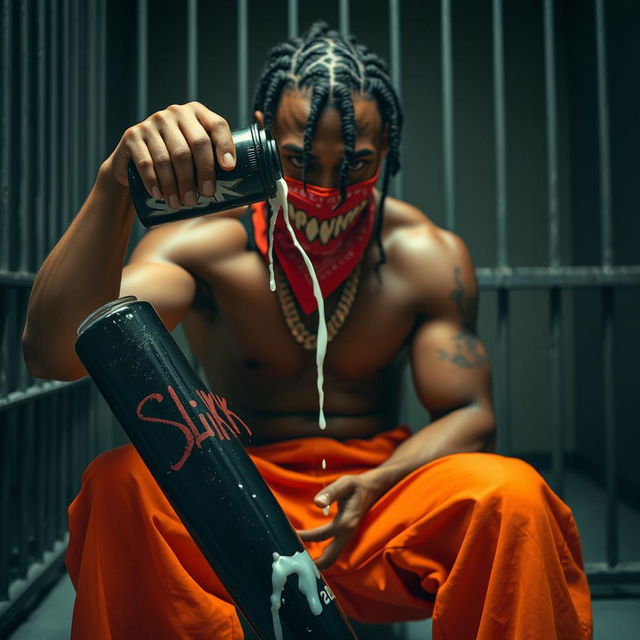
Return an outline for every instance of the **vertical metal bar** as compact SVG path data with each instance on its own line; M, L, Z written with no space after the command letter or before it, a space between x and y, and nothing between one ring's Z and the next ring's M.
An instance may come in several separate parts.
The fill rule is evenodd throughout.
M494 81L494 113L496 168L497 242L497 262L500 269L508 266L507 235L506 129L504 81L504 62L502 0L493 0L493 59ZM498 337L500 369L502 373L502 382L498 402L498 448L501 453L509 454L512 449L510 415L510 362L509 291L503 288L498 291Z
M603 357L605 437L605 469L607 496L606 521L606 558L610 567L616 566L619 560L618 509L617 464L615 397L614 346L613 330L614 318L614 291L612 287L605 287L603 291L603 327L604 331L603 342Z
M616 467L616 429L614 367L613 359L614 347L613 327L614 321L614 288L606 287L603 291L603 338L605 438L605 470L607 493L606 554L608 564L612 567L618 564L618 521ZM602 265L604 270L614 264L611 181L610 170L610 144L605 13L602 0L595 0L598 115L601 223L602 249Z
M16 287L9 287L7 290L7 311L5 335L4 336L5 344L3 350L6 356L6 362L4 363L7 373L7 390L12 391L17 390L19 385L18 374L18 341L16 340L17 330L18 304L18 292Z
M194 101L198 99L198 24L197 20L198 12L198 0L188 0L187 13L187 57L188 63L187 76L187 95L189 101Z
M0 94L1 98L0 109L0 213L0 256L0 268L9 270L10 242L11 232L9 211L12 197L10 168L11 164L12 104L12 72L14 68L14 63L12 57L12 0L2 0L2 6L0 18L1 78Z
M137 7L137 120L141 121L146 118L148 109L148 4L147 0L138 0Z
M69 411L69 393L68 389L63 389L60 393L60 410L57 418L58 424L59 450L58 461L59 459L58 471L59 481L58 492L58 509L56 515L56 535L57 539L62 539L67 529L66 515L67 499L67 490L69 467L69 432L70 428Z
M7 435L7 450L8 454L7 463L9 493L8 500L8 509L11 516L9 520L7 535L4 543L9 547L8 562L8 570L9 579L16 577L16 568L19 558L18 522L19 502L17 495L19 490L18 485L19 464L18 433L19 424L18 415L18 407L7 410L7 419L6 423Z
M99 63L98 68L100 81L99 86L98 104L99 110L99 134L98 143L99 157L102 158L106 156L106 120L107 116L106 109L106 77L107 73L106 62L106 31L107 27L106 0L97 0L99 9L98 10L99 27L98 32L99 41L98 52Z
M45 199L47 192L47 171L46 164L48 148L49 134L46 130L47 78L46 72L47 56L46 28L47 14L46 0L38 0L37 5L37 100L37 185L31 185L31 190L36 192L36 226L35 233L36 245L34 271L40 266L44 259L47 246L47 218L45 208Z
M546 134L547 142L547 166L548 176L547 181L549 225L549 262L551 266L556 267L560 265L560 238L558 180L557 108L556 77L555 69L556 63L554 27L554 0L544 0L544 41L545 75Z
M400 0L389 0L388 6L389 16L390 59L391 73L391 78L400 99L402 94L401 77L401 63L400 20ZM393 195L398 198L402 198L403 189L402 176L402 171L393 178L392 189ZM399 154L402 156L402 147Z
M19 253L18 260L14 262L18 269L25 272L29 270L29 253L30 221L32 206L30 195L30 190L32 159L29 152L30 143L31 119L30 83L31 61L31 48L29 22L30 18L30 3L26 2L18 3L20 14L20 113L19 156L20 176L18 212Z
M564 494L564 459L565 435L564 402L565 398L563 356L564 349L562 335L562 290L556 287L550 290L550 367L551 371L550 380L552 448L553 487L556 494L562 498Z
M87 189L99 165L96 140L97 122L97 58L96 54L97 24L96 6L93 1L87 4L87 26L85 43L87 63L87 121L88 127L86 144L87 150L87 169L89 173Z
M554 4L553 0L544 0L544 37L545 91L547 157L547 201L549 224L549 237L548 241L549 263L552 267L560 267L560 221L558 187L557 95L556 90L556 60L555 47ZM550 289L550 381L553 484L554 491L562 498L564 492L564 446L565 430L564 409L565 393L564 382L562 330L562 292L558 287Z
M71 150L70 166L71 170L70 182L71 192L71 198L68 221L70 222L78 211L80 205L79 198L79 176L80 170L79 161L80 153L79 134L81 125L79 103L80 86L79 79L79 53L78 48L79 36L80 2L76 0L71 0L70 31L71 36L70 49L71 57L70 86L70 122L69 130Z
M342 35L346 35L350 33L350 4L349 0L340 0L339 7L339 30Z
M442 79L443 87L443 137L445 209L447 229L455 230L455 180L454 157L454 116L453 83L452 35L451 14L451 0L442 0L441 5Z
M34 542L38 560L46 549L46 485L47 475L46 468L48 447L47 446L47 434L49 430L47 424L48 416L44 409L45 405L43 398L34 401L35 421L35 430L34 434L35 442L35 502L34 506L35 518Z
M16 357L17 377L18 381L17 388L22 391L26 390L33 379L27 370L21 351L21 343L20 338L26 317L26 310L28 302L29 290L25 288L21 287L16 289L16 302L17 306L16 313L16 322L12 339L16 352L15 359Z
M10 436L8 420L10 409L0 413L0 531L0 539L2 543L0 547L0 600L8 600L10 553L10 524L12 517L10 506L11 488L10 459L16 455L11 449Z
M493 0L493 59L494 81L494 115L495 137L496 171L497 232L498 238L497 257L498 267L506 267L508 263L507 205L506 154L506 123L504 77L503 17L502 12L502 0Z
M238 127L245 126L249 109L248 100L248 0L238 0L237 25L238 87Z
M59 28L58 13L58 6L56 0L49 0L49 30L48 53L48 66L47 71L49 83L49 93L47 127L47 136L49 143L47 160L49 189L46 195L46 214L49 224L48 249L56 243L60 233L60 226L59 222L61 211L60 193L61 189L60 181L59 136L59 71L60 65L58 32Z
M70 215L71 206L70 179L70 167L71 149L69 131L70 125L69 121L70 105L70 66L71 62L70 39L70 0L62 0L63 5L61 18L62 24L61 35L61 62L62 73L61 102L62 107L61 114L61 149L62 153L61 164L62 200L62 216L60 234L62 234L67 225Z
M46 499L46 534L47 548L51 548L57 537L56 525L57 521L58 499L57 501L58 492L59 440L58 436L59 412L59 392L48 395L46 404L48 417L45 440L47 448L46 467L47 484Z
M299 20L298 15L298 0L288 0L288 38L290 39L298 36L298 24ZM341 0L341 3L345 1Z
M498 321L497 332L499 369L501 373L501 382L497 399L497 421L498 425L497 448L499 454L510 455L512 451L511 415L510 342L510 327L509 323L510 311L510 302L509 291L502 287L498 292Z
M606 49L606 30L604 10L602 0L596 0L595 4L596 12L597 81L598 94L598 125L600 156L601 225L602 247L602 263L605 268L614 264L611 192L609 115Z

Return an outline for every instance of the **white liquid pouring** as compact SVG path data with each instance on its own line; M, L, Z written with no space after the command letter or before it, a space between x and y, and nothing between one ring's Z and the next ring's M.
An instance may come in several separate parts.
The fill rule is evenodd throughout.
M276 182L277 186L276 196L269 200L272 212L269 228L269 263L270 287L273 292L276 287L273 266L273 234L277 217L282 209L285 222L294 245L301 254L313 284L313 292L318 308L318 322L316 356L317 380L317 385L319 397L319 423L320 429L326 429L326 421L324 413L324 389L323 366L327 348L327 330L322 293L316 274L311 261L300 244L291 225L287 211L287 201L288 187L285 179L281 179Z
M279 612L282 602L281 595L289 575L296 573L298 577L298 589L306 596L311 612L315 615L319 615L323 612L317 588L317 581L320 577L319 571L307 551L295 552L292 556L282 556L276 552L273 553L272 574L272 583L271 608L275 640L282 640L282 631Z

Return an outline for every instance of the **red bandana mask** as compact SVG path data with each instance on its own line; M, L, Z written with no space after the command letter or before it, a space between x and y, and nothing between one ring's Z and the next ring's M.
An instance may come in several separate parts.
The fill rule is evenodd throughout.
M362 257L371 237L375 220L376 202L372 192L378 177L378 171L373 178L347 186L345 203L334 209L341 199L340 188L324 188L308 185L305 193L303 181L285 177L288 187L288 208L289 218L297 238L313 264L325 300L348 276ZM279 214L274 231L274 251L296 298L307 315L317 309L310 277L300 254L293 244L283 216ZM257 245L266 259L268 246L265 202L254 207L253 221Z

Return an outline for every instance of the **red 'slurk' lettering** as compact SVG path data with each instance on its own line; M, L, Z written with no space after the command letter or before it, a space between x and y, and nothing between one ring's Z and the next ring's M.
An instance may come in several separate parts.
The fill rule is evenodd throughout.
M161 394L155 393L147 396L141 400L137 407L136 414L143 421L167 424L177 427L184 434L186 441L184 452L181 459L176 463L169 466L174 471L181 469L191 453L194 443L194 437L192 432L189 428L182 424L168 419L146 416L142 414L142 407L148 400L153 399L160 403L164 399Z
M164 396L159 393L150 394L141 400L136 409L136 414L142 421L166 424L177 427L185 437L185 446L182 456L178 462L170 465L170 470L179 471L192 453L194 445L201 449L204 440L210 437L217 437L221 440L230 440L229 430L236 439L240 433L239 424L243 427L249 435L253 435L251 431L241 418L229 408L226 399L209 392L201 390L196 390L196 394L205 406L205 412L196 414L203 427L204 431L199 431L180 398L172 386L168 386L167 390L174 404L184 421L184 424L167 418L147 416L142 413L143 406L150 400L154 400L159 403L163 402ZM192 399L187 401L191 407L196 408L199 404Z

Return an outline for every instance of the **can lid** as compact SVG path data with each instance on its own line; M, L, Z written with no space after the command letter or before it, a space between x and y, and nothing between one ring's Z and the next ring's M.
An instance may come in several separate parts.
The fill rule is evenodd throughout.
M78 327L77 332L78 336L82 335L88 328L98 320L123 307L125 307L129 304L138 300L136 296L130 295L109 302L100 307L89 314Z

